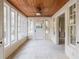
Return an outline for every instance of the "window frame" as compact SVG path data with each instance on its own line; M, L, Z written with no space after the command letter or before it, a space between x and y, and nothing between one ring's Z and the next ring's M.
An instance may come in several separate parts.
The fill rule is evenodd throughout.
M17 16L17 20L18 24L17 22L18 32L17 30L18 35L16 36L18 36L18 40L21 40L20 36L21 34L21 14L19 12Z
M16 26L15 22L16 18L15 12L16 13L14 9L10 7L10 16L11 14L10 18L10 24L11 22L10 27L10 35L12 36L11 32L12 30L12 26L14 28L14 36L13 34L14 38L14 39L11 37L10 36L11 40L10 39L11 43L14 43L16 41L15 36L15 24ZM11 12L15 13L14 14L14 19L11 18L12 17ZM14 24L12 25L12 20L14 20ZM12 39L13 39L13 40L12 41Z
M5 38L5 35L3 39L4 39L4 48L8 47L14 44L15 42L18 42L19 40L22 40L22 38L23 38L28 35L26 35L27 33L26 31L28 28L26 28L26 27L28 23L26 23L27 20L26 19L28 18L21 13L19 12L16 9L11 6L9 6L8 4L4 2L4 6L6 6L6 17L7 18L5 23L6 23L6 26L4 26L5 24L4 24L4 20L3 20L3 27L5 29L4 27L6 27L7 31L6 30L4 35L6 34L7 36L6 37L9 37L7 39L4 39ZM14 16L13 17L14 17L14 21L12 25L13 18L12 18L12 11ZM13 35L14 37L13 41L11 35ZM27 29L25 31L21 29ZM12 30L12 27L15 28ZM19 29L19 32L18 32L18 29ZM5 43L5 40L6 40L6 43ZM11 31L13 32L11 33ZM5 15L3 14L3 15ZM20 16L18 17L18 16ZM19 20L21 20L19 21ZM19 26L18 25L19 24ZM12 34L12 33L14 33ZM4 7L3 7L4 8ZM20 18L19 17L20 17ZM18 19L19 18L19 19ZM23 20L22 19L23 19ZM6 26L7 26L7 27ZM17 33L16 32L17 32ZM19 35L18 35L19 34ZM20 35L20 36L19 36ZM19 37L20 37L20 38Z
M49 21L47 20L45 20L45 33L48 34L49 34Z
M69 20L68 31L69 37L68 35L69 39L69 44L73 46L74 46L78 43L75 42L77 41L76 36L76 3L75 3L69 7ZM76 38L74 39L72 40L72 38ZM74 6L75 4L75 8ZM72 11L71 9L72 7ZM74 35L73 33L74 31ZM74 8L73 9L73 7L74 7ZM72 18L71 19L71 17L72 17ZM74 27L75 27L75 28L74 29ZM71 31L71 29L72 29L72 30ZM70 32L71 32L71 33L70 34ZM72 37L71 38L71 36L72 36ZM74 43L73 41L74 40Z
M8 42L8 33L7 32L8 32L8 28L7 27L8 27L8 22L7 21L8 20L8 15L7 14L8 14L8 6L4 4L4 21L6 21L6 23L4 22L4 45L7 46L9 45L9 42ZM5 20L5 17L6 17L6 20ZM6 27L5 27L5 24L6 24ZM5 29L6 29L6 32L5 32ZM5 10L5 8L7 9ZM5 13L5 11L7 12ZM5 36L6 34L7 36ZM6 15L5 14L6 14Z

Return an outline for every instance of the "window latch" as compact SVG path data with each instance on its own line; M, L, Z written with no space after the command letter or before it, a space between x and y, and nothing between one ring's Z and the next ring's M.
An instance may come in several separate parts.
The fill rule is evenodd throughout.
M0 44L2 44L2 41L0 41Z

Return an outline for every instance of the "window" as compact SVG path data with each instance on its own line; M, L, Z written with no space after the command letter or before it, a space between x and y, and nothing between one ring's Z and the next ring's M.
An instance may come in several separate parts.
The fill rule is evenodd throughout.
M22 39L21 38L21 16L22 15L18 14L18 40Z
M28 35L31 35L31 22L32 21L28 20Z
M7 8L8 7L4 6L4 42L6 46L8 43L7 36L8 38L7 33Z
M13 9L11 7L11 42L15 41L15 36L14 38L15 34L15 13Z
M16 10L12 8L6 3L4 3L4 47L8 47L10 45L15 44L13 43L18 41L19 40L20 40L26 36L27 36L27 23L26 16L24 16L20 13L16 11ZM18 40L17 40L17 39L18 39Z
M33 25L33 21L31 21L30 28L31 26L30 31L30 33L33 34L33 28L34 30Z
M23 29L24 26L24 19L23 15L20 15L20 29L19 36L21 40L24 36L23 34L24 28Z
M46 19L45 23L46 27L46 34L50 33L49 32L49 27L48 29L49 25L49 23Z
M56 23L55 18L53 18L53 33L55 36L55 31Z
M69 13L70 11L69 16L69 35L70 43L74 45L76 44L76 4L72 5L69 9Z

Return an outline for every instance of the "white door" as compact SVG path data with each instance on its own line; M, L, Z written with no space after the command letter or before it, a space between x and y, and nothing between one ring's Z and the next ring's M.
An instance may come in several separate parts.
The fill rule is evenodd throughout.
M35 39L37 40L41 40L45 39L45 27L43 22L37 22L39 23L35 23L35 32L34 36L35 34Z

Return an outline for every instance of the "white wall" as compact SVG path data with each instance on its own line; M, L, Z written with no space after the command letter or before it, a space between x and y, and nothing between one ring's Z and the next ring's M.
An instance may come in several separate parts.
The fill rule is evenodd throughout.
M21 34L18 36L16 35L17 37L16 41L13 43L10 42L10 45L7 46L4 48L4 57L6 58L11 55L11 54L16 51L16 49L18 49L18 47L20 47L23 43L27 41L27 36L29 35L27 34L27 18L26 18L25 17L21 19L21 22L19 28L20 29L20 32L16 34ZM23 14L22 17L23 17ZM16 23L15 24L16 24ZM17 25L16 26L17 26Z
M46 21L44 20L49 20L47 21L51 20L51 17L28 17L28 20L30 20L34 22L34 28L33 29L32 37L34 40L35 34L35 26L36 24L35 23L42 22ZM44 38L46 39L50 39L49 35L48 38ZM43 25L45 26L45 22ZM45 31L45 27L44 30ZM43 33L45 34L45 32ZM49 29L49 31L50 31L50 30ZM49 34L50 36L50 33ZM42 34L41 33L41 35L42 35Z
M27 34L28 32L27 31L29 30L27 29L27 17L23 15L22 13L21 13L11 5L9 3L5 3L5 5L9 6L7 8L8 8L8 11L7 11L8 13L7 13L7 17L9 18L7 20L8 20L7 24L9 25L7 27L9 30L7 32L9 32L9 34L10 36L8 36L10 39L8 43L9 43L9 45L4 46L4 57L6 59L7 57L10 56L12 53L15 52L17 48L18 49L18 47L20 47L24 42L27 41L27 36L29 35ZM10 32L11 26L10 27L11 23L10 22L12 19L10 18L10 8L13 8L15 10L16 13L15 14L17 16L15 17L15 21L14 22L15 22L14 27L15 28L15 34L14 34L15 35L14 38L17 38L14 41L11 41L11 38L10 37L11 37L11 34L10 34L11 32ZM20 18L17 17L20 16ZM1 25L4 25L0 23ZM0 59L2 59L1 57ZM3 6L4 7L4 6ZM0 9L1 10L1 9ZM3 17L4 18L4 17ZM1 19L1 18L0 18ZM3 19L4 20L4 19ZM4 27L4 26L3 26ZM4 34L4 33L3 33Z
M58 26L57 25L58 21L57 17L64 13L65 13L65 47L66 55L71 59L79 59L79 44L77 44L74 46L73 46L70 44L68 42L69 38L68 40L68 27L69 13L69 8L72 4L76 3L77 5L77 10L76 8L77 12L76 26L77 28L76 29L77 33L76 31L77 35L76 33L76 39L79 43L79 25L78 27L79 23L79 0L69 0L69 2L62 7L58 12L55 12L57 13L52 16L52 21L55 19L56 23L55 24L56 28L55 29L55 34L52 38L51 36L52 41L56 44L58 44L58 32L57 28ZM53 22L51 22L51 25L54 26L52 24ZM51 31L53 32L53 30ZM53 35L53 33L51 34ZM52 27L52 28L53 28L54 27ZM54 37L54 38L53 39L53 37Z
M56 39L56 22L55 18L52 17L50 21L49 19L50 27L50 38L54 44L57 44Z
M19 48L17 47L19 47L25 42L27 38L25 37L22 39L17 42L16 42L10 46L9 46L4 49L4 53L6 53L4 55L5 59L9 56L14 52L17 51L15 50Z
M2 40L3 38L3 0L0 0L0 42L4 40ZM0 59L3 59L3 44L0 44Z

